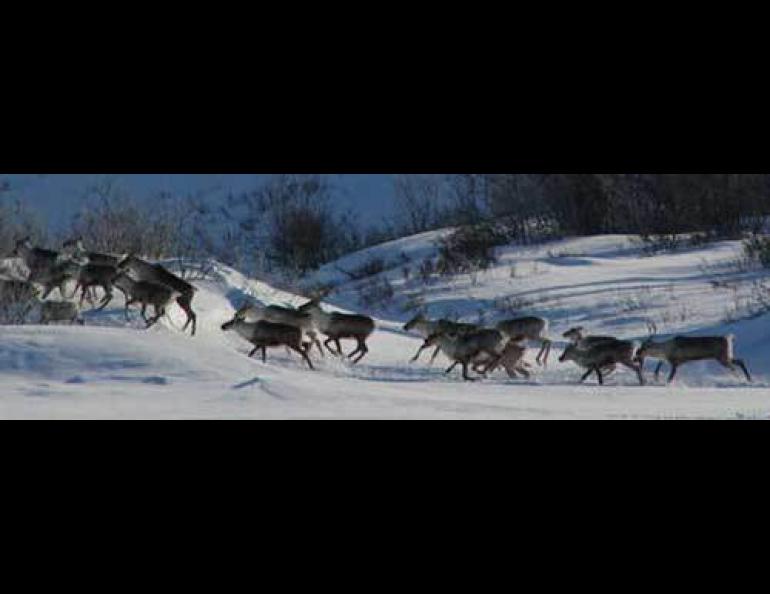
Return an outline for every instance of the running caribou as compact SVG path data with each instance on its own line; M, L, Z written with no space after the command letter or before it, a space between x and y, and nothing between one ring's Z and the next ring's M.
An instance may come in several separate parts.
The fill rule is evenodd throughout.
M578 344L569 344L560 357L559 362L570 360L588 370L581 378L581 383L587 379L592 373L596 374L600 385L603 385L603 372L610 368L614 369L616 364L621 364L635 371L641 386L644 382L641 366L634 358L635 346L633 342L624 340L612 339L583 348Z
M478 325L454 322L446 319L433 320L429 320L422 314L418 314L403 326L403 329L408 332L413 330L425 339L439 332L449 332L457 334L466 334L479 329ZM410 363L416 361L424 350L430 346L424 342L410 361ZM430 359L431 365L441 349L440 345L436 344L435 349Z
M352 359L354 355L359 354L357 358L353 359L353 364L359 362L369 350L366 344L366 340L374 332L375 326L374 320L367 316L334 312L330 313L323 311L318 298L314 298L298 308L300 312L310 313L315 329L328 337L323 343L332 354L344 356L339 339L348 338L356 340L358 346L346 357ZM334 342L337 348L336 352L329 347L329 342Z
M233 318L221 326L222 331L234 330L242 337L252 343L254 347L248 356L252 357L258 350L262 349L262 361L266 363L266 347L285 346L300 354L310 368L314 369L307 353L308 348L302 344L302 331L294 326L261 320L254 322L247 322L245 309L236 311Z
M183 332L192 324L191 333L194 337L196 331L197 317L192 308L191 303L197 289L189 283L165 269L162 265L149 263L130 253L120 261L117 267L119 271L124 271L130 274L135 280L165 285L177 292L176 302L185 312L187 320L182 330Z
M487 355L491 361L487 368L492 367L499 362L503 348L504 336L500 331L492 329L481 329L474 332L463 334L448 332L438 332L428 337L425 342L425 346L438 345L443 353L454 363L444 372L450 373L458 363L462 365L462 378L467 381L476 381L468 375L468 366L481 354Z
M526 339L535 341L541 343L541 348L536 357L536 362L540 365L546 365L552 342L547 335L548 333L549 323L547 319L540 317L531 316L500 321L495 328L500 331L504 336L510 339L523 335Z
M307 336L306 342L312 345L316 345L322 356L326 356L315 331L312 317L310 313L306 312L302 312L296 309L276 305L260 306L247 302L245 302L238 311L245 314L245 320L251 322L262 320L275 323L285 324L299 328L303 335L303 339Z
M654 338L657 334L657 329L654 323L648 324L649 336L641 346L637 353L636 360L643 367L645 358L650 357L660 359L655 371L655 379L657 380L664 361L670 363L671 369L667 382L673 381L679 366L687 362L707 360L714 360L737 374L736 366L740 367L748 382L753 381L744 360L734 357L734 335L697 337L677 336L664 341L655 342Z
M153 326L159 319L165 315L167 309L173 301L179 297L179 292L166 285L145 281L136 281L124 272L120 272L112 283L125 294L125 318L129 322L129 306L135 303L141 303L141 315L146 324L146 328ZM152 305L155 313L152 319L146 318L146 310L148 305Z

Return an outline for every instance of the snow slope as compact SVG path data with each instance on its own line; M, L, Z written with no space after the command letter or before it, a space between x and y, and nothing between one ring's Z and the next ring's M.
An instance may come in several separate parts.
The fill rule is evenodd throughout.
M185 315L175 306L169 319L146 332L136 320L124 322L121 296L102 313L85 312L87 326L0 326L0 418L453 418L770 418L770 341L765 334L766 317L726 324L722 321L735 296L744 294L758 273L733 272L729 263L738 256L739 244L729 241L698 250L643 258L630 238L613 236L569 240L536 247L500 249L498 265L479 275L430 280L424 287L412 277L404 281L402 250L413 267L432 254L436 232L392 242L348 257L337 264L347 270L376 255L394 262L381 276L389 278L396 293L393 303L373 310L379 328L370 341L370 353L357 367L313 352L314 372L282 349L270 350L267 364L245 357L251 346L237 336L219 329L246 296L265 303L298 304L304 300L217 264L211 279L194 283L200 288L193 303L200 318L197 337L179 334ZM488 324L515 311L548 315L556 344L546 369L535 368L532 380L509 380L503 373L471 384L460 381L459 374L445 375L443 356L432 368L424 361L407 363L422 341L401 331L402 323L414 314L401 308L418 293L431 316L450 314L473 322L481 315ZM634 375L623 370L612 374L603 388L594 384L576 385L580 372L572 363L558 364L561 332L578 322L594 332L642 339L647 318L655 320L661 332L735 333L737 354L746 360L756 379L751 385L711 362L684 366L675 385L637 386ZM357 285L332 266L320 271L313 282L336 280L342 284L328 297L328 306L359 311ZM504 300L510 311L496 311Z

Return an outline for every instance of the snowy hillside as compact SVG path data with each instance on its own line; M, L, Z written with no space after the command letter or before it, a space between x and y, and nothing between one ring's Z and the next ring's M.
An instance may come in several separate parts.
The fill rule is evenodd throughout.
M395 297L368 312L389 319L407 321L420 308L430 317L447 317L461 321L490 324L513 315L540 315L549 318L554 336L575 325L585 325L593 334L610 334L626 338L638 338L646 336L648 320L655 322L660 334L689 332L716 326L731 314L736 303L742 305L752 292L752 283L768 278L763 272L739 270L735 264L743 252L739 241L725 241L700 249L689 249L653 256L645 256L637 239L630 236L613 235L571 239L524 247L510 246L496 249L497 263L485 271L448 277L433 274L427 280L420 278L419 269L426 259L436 259L435 241L450 231L440 230L398 240L352 254L322 268L306 283L310 286L328 284L334 287L330 300L353 309L361 309L361 294L368 284L390 284ZM384 262L384 272L353 282L347 273L364 268L372 259Z
M313 351L314 372L282 348L269 350L267 363L245 357L251 346L234 334L219 329L246 295L263 303L300 304L304 299L249 278L218 264L209 280L194 282L200 289L192 303L199 317L197 337L180 334L185 315L174 305L170 319L145 332L134 313L126 325L120 294L103 313L85 312L86 326L0 326L0 418L469 418L769 418L770 410L770 338L765 334L766 316L729 324L724 320L746 313L757 272L739 272L732 264L741 251L739 242L724 242L700 249L643 258L638 247L629 237L605 236L561 241L535 247L499 249L499 263L485 272L446 279L433 275L423 282L416 269L434 254L433 240L444 231L406 238L354 254L322 269L308 284L334 283L338 286L327 298L327 307L373 314L379 326L369 342L370 353L356 367ZM684 365L674 386L655 385L647 364L648 386L640 387L631 372L618 369L601 388L593 379L578 387L580 372L574 364L557 362L563 343L559 335L570 326L583 325L592 333L644 339L647 321L654 320L661 334L686 332L696 334L735 333L737 355L745 359L755 379L751 385L712 362ZM432 317L450 316L467 321L490 323L515 315L534 314L548 316L555 345L546 368L534 366L534 348L527 353L534 373L530 380L511 380L501 371L472 385L462 381L457 372L445 376L446 359L441 356L431 368L426 357L411 365L408 361L423 341L400 328L420 307ZM388 280L393 298L364 308L360 303L360 284ZM371 278L351 282L347 274L375 258L382 259L385 270ZM347 353L354 345L342 342Z

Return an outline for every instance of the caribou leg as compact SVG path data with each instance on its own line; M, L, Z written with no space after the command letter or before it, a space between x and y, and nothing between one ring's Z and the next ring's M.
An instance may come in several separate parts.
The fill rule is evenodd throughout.
M290 348L298 352L303 358L311 369L315 369L314 368L310 359L307 354L307 349L305 350L299 349L298 347L294 346L290 346Z
M462 366L462 376L465 381L476 381L476 379L469 376L468 375L468 362L464 360L461 362Z
M732 363L738 365L743 371L746 376L746 377L749 382L752 382L752 379L747 367L742 359L732 359Z
M336 356L338 353L335 352L329 345L329 343L333 341L333 338L330 337L325 340L323 344L325 345L331 354Z
M357 363L368 353L368 349L364 341L363 343L363 340L360 344L359 349L360 353L361 353L357 358L352 361L352 365Z
M672 362L671 364L672 368L670 374L668 378L667 383L671 383L673 380L676 374L678 367L678 363L674 363Z
M441 346L437 345L430 359L429 363L431 366L434 362L440 351L440 347Z
M177 303L183 310L188 318L182 329L182 332L186 331L187 327L192 324L191 336L195 336L197 325L197 315L192 311L191 302L192 297L185 295L177 298Z
M751 382L751 377L743 361L739 359L733 359L728 361L718 360L721 364L729 369L734 373L737 374L737 370L735 366L736 364L741 368L745 375L748 381Z
M82 307L84 301L86 296L85 289L82 285L78 283L75 288L75 292L76 294L79 288L81 291L81 296L79 304L80 307Z
M429 348L427 345L423 344L424 345L421 345L417 352L410 361L410 363L411 363L417 360L424 349Z
M551 341L548 339L541 339L541 347L536 357L536 363L539 365L547 366L547 359L550 352L551 346Z
M159 311L157 307L156 306L155 311L156 315L148 322L146 328L149 328L158 322L160 318L164 315L165 315L165 308L160 308Z
M104 309L111 301L113 299L113 295L112 293L107 286L102 286L105 290L106 294L102 301L100 307L95 311L100 311Z
M319 339L315 331L308 331L306 333L311 342L309 348L311 348L314 343L317 347L322 357L325 357L325 354Z
M128 299L125 303L125 317L127 322L130 322L129 313L129 306L137 301L134 299Z
M660 372L663 366L664 362L660 360L657 365L655 371L655 380L658 381Z

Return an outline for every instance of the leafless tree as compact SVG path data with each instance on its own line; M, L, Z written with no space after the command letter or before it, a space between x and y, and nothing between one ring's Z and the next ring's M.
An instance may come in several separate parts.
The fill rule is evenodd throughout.
M430 174L404 174L395 176L394 185L397 216L402 234L414 234L433 229L441 224L445 210L446 191L445 180L443 176Z
M105 178L85 191L84 206L76 217L68 233L72 236L82 237L84 245L91 251L118 254L131 253L140 254L152 259L160 259L166 257L191 257L199 255L193 224L196 209L191 199L178 198L162 192L146 203L138 203L111 178Z
M0 180L0 258L7 257L14 247L17 238L30 236L35 243L44 243L47 235L39 213L31 213L24 205L21 199L12 197L12 186L8 180Z

